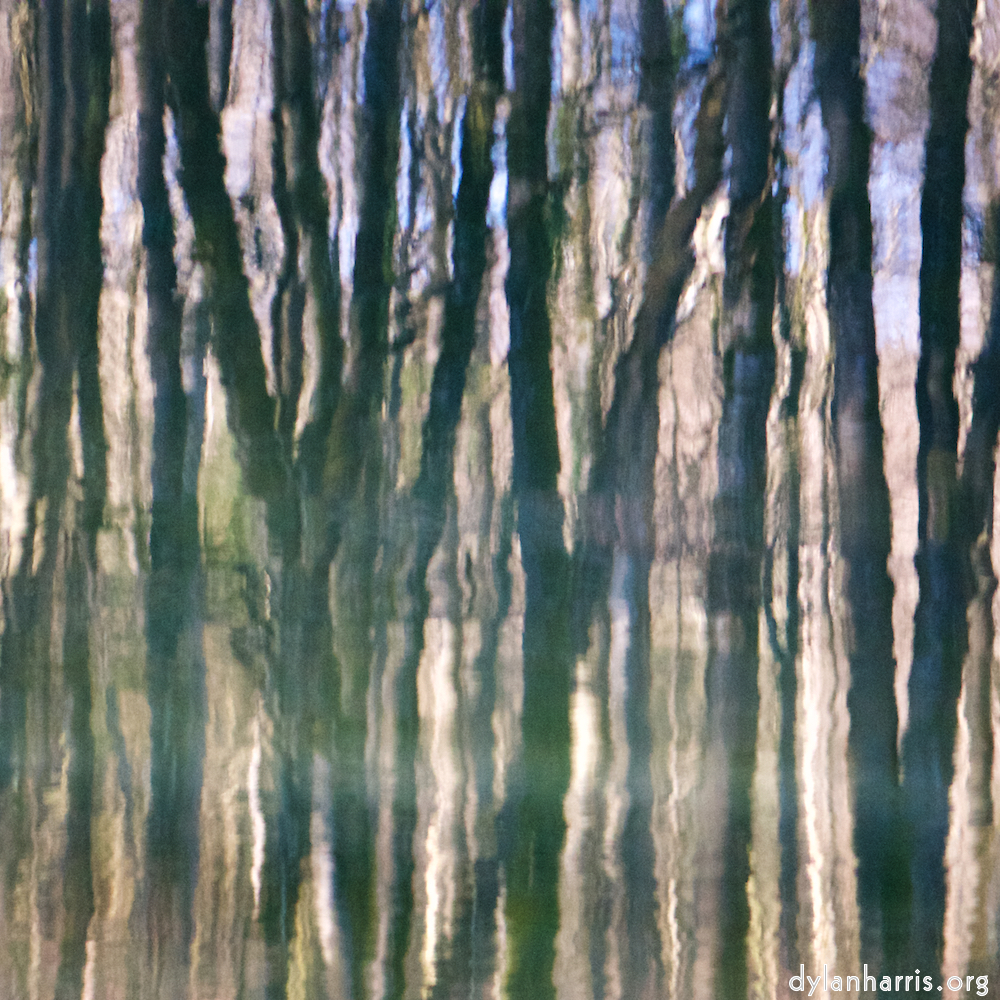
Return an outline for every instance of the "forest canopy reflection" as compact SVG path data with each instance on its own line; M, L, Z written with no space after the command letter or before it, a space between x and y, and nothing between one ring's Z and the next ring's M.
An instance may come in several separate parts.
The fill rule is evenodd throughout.
M999 159L1000 0L406 0L0 0L0 996L13 1000L488 997L577 1000L785 998L796 973L893 976L960 977L970 996L1000 977L1000 825L995 817L996 645L995 454L1000 423Z

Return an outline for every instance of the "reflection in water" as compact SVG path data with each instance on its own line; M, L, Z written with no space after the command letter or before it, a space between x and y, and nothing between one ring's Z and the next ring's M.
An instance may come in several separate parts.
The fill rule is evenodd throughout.
M983 525L966 525L957 499L956 468L959 415L953 388L956 354L960 338L959 293L961 262L961 202L965 176L964 145L968 122L966 114L972 71L970 53L973 10L968 4L954 4L938 7L938 43L929 81L930 125L927 138L927 169L921 209L923 245L920 279L921 354L916 387L920 434L917 468L921 519L916 563L920 584L920 602L916 610L912 666L909 683L909 724L902 747L904 819L912 842L912 955L927 970L939 974L943 955L946 887L945 853L958 707L968 624L972 645L973 611L967 612L974 545ZM975 693L983 661L970 659L970 686Z
M669 0L308 3L304 0L0 0L0 995L8 998L558 997L567 1000L787 997L793 973L965 976L998 977L993 536L1000 286L992 277L998 219L995 1L940 0L936 7L864 0ZM881 199L911 146L922 186L919 228ZM884 295L912 280L920 343L884 326L909 313Z
M718 434L718 484L715 501L715 533L708 565L709 660L705 691L708 697L708 738L706 788L718 781L721 829L704 863L717 865L721 874L717 900L719 931L716 996L744 996L748 983L747 943L750 926L749 876L750 864L754 754L758 724L759 616L767 452L765 426L774 378L774 343L771 329L774 300L773 206L768 188L770 35L768 7L763 2L730 5L725 30L727 41L727 136L732 155L729 183L730 206L725 231L725 265L719 334L725 392Z
M863 85L858 73L860 42L860 4L847 0L825 6L813 22L816 45L816 81L824 120L835 154L828 159L826 182L830 190L828 295L830 335L835 352L832 409L842 589L846 602L841 639L850 670L848 749L855 814L854 845L856 856L861 961L876 967L896 967L903 962L909 888L906 877L908 845L899 822L897 732L891 623L892 586L887 569L891 540L888 491L884 471L881 421L878 409L877 364L871 276L872 234L867 179L871 140L863 109Z
M560 465L550 362L552 332L545 294L551 267L552 247L546 224L546 130L551 84L549 37L553 13L546 5L516 0L513 9L514 81L507 135L507 224L510 258L506 286L510 317L509 369L513 450L512 490L517 506L517 526L524 579L521 745L498 820L499 857L503 868L508 949L505 989L511 997L554 996L553 969L558 918L559 856L565 830L562 803L569 781L569 695L571 672L569 637L569 564L563 536L563 502L555 488Z

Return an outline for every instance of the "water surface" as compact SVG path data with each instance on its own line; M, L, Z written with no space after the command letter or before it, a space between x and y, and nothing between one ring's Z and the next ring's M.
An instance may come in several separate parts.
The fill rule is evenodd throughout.
M961 976L972 996L997 989L1000 899L993 538L1000 300L994 290L998 201L995 2L605 0L318 3L304 0L1 0L0 46L0 995L11 1000L489 997L576 1000L791 997L793 974Z

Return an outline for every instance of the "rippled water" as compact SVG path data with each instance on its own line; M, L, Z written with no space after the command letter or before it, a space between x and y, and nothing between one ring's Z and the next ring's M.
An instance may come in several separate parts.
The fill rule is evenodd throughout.
M998 217L998 0L727 0L443 0L429 4L384 0L0 0L0 996L4 1000L481 997L581 1000L790 998L827 970L812 995L857 994L866 969L883 995L910 994L906 975L945 995L995 996L1000 968L1000 826L997 822L994 500L1000 299L994 289Z

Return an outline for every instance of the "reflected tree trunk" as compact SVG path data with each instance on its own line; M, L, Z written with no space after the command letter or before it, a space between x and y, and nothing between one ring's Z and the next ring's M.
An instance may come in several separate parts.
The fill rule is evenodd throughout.
M285 487L286 470L275 431L275 403L267 392L259 331L250 304L248 282L243 270L243 257L232 204L224 182L225 160L220 145L220 118L211 103L206 54L209 23L209 9L193 0L169 0L164 17L166 35L159 40L166 55L167 98L174 117L180 152L180 182L195 229L195 252L205 271L208 297L213 317L212 347L219 364L231 431L236 440L246 487L254 496L273 497ZM298 513L286 507L289 517Z
M648 873L655 870L655 853L652 832L653 789L651 771L652 737L650 714L650 694L651 690L649 576L653 552L652 543L621 556L624 566L621 596L628 610L628 648L625 659L625 722L629 755L626 778L627 812L621 835L622 864L625 899L625 926L628 944L627 961L623 979L623 994L631 998L662 996L661 942L657 933L655 883ZM648 511L652 505L653 479L651 467L649 476ZM658 419L658 410L654 404L649 411Z
M193 906L198 875L200 813L206 718L205 664L202 649L203 588L198 530L197 481L185 482L184 468L191 465L190 449L201 452L201 409L186 398L181 378L181 308L176 296L176 273L173 261L173 226L162 173L163 129L162 65L159 60L163 23L153 5L146 5L140 24L140 143L139 184L144 212L143 241L147 256L147 291L150 307L148 350L154 383L153 412L153 491L150 531L150 568L146 598L147 683L151 718L151 799L147 823L149 865L146 874L146 900L153 995L176 995L189 965L195 918Z
M562 505L556 491L517 490L517 521L526 586L523 643L524 696L522 718L522 748L498 822L498 843L506 892L505 915L508 939L507 993L513 998L544 998L556 996L552 975L559 919L558 886L564 832L563 799L569 783L570 766L569 695L572 672L572 652L569 637L569 565L562 538Z
M35 340L42 369L39 444L41 498L53 490L64 490L69 469L66 436L72 402L74 369L78 376L77 394L84 462L82 524L91 537L102 522L106 488L106 454L97 352L98 305L103 275L100 229L103 204L99 175L109 108L111 51L110 16L107 4L68 2L48 5L42 13L40 36L42 85L41 94L38 283Z
M343 351L340 323L341 297L337 242L329 237L330 211L326 187L319 163L320 113L312 71L313 55L310 42L308 12L304 0L275 0L273 18L281 27L275 38L275 49L282 43L278 92L281 101L283 161L289 201L286 211L292 212L294 232L289 231L286 259L293 248L301 248L305 263L305 283L312 300L316 330L318 383L310 416L299 444L299 461L303 482L309 492L315 492L319 485L323 454L339 397ZM294 357L293 338L290 330L286 340ZM296 311L290 307L284 311L287 323ZM294 412L285 419L294 426Z
M662 341L644 345L637 332L633 344L646 353L641 364L620 370L599 460L591 473L592 515L601 522L590 524L575 561L574 634L581 639L588 634L591 615L610 616L627 635L622 663L609 662L611 670L622 669L623 677L606 681L605 695L623 682L624 737L628 750L624 776L625 808L616 845L620 858L621 896L625 945L621 971L621 990L629 997L656 996L662 989L661 941L657 932L655 882L648 876L654 869L655 854L652 833L653 792L650 759L652 751L649 574L655 547L652 519L655 490L655 461L659 423L657 362ZM672 126L674 61L664 5L654 0L642 5L640 99L647 109L648 190L647 245L655 251L655 236L661 232L675 187ZM592 929L589 958L597 992L606 989L603 926ZM624 416L633 437L628 451L618 451L614 437ZM659 322L661 330L672 326L672 305L665 303ZM617 538L611 526L613 508L617 516Z
M729 0L723 30L722 53L727 65L726 112L728 144L732 157L729 175L730 212L726 224L722 313L719 336L725 390L718 442L718 488L714 505L715 529L708 569L709 659L706 687L710 750L724 802L718 870L722 873L718 889L719 945L715 991L718 997L745 996L748 987L747 944L750 921L749 890L751 834L751 790L756 759L758 715L759 622L767 461L766 423L774 381L775 355L772 326L775 293L774 208L771 197L770 140L771 71L769 6L766 2Z
M376 821L375 792L368 789L365 762L365 748L367 733L365 696L368 673L373 654L372 643L357 625L365 606L353 606L349 593L336 594L338 636L337 651L330 674L331 695L332 755L337 764L334 770L331 800L334 894L338 930L341 938L346 980L352 1000L363 1000L369 996L369 965L375 956L377 917L374 895L375 883L375 841ZM371 598L371 576L360 581L364 587L353 598L367 603ZM329 586L323 588L329 602Z
M992 552L995 541L995 503L996 449L1000 418L1000 284L994 280L984 344L973 368L974 378L971 423L967 434L952 523L968 570L968 649L962 680L965 721L969 731L971 773L968 780L971 818L977 828L975 853L981 858L988 855L991 836L987 831L994 822L995 798L994 706L996 697L995 616L996 569ZM978 932L968 948L975 960L969 972L994 971L990 949ZM995 195L988 209L993 233L1000 232L1000 201ZM988 3L977 19L977 40L982 26L990 22L991 10ZM983 888L978 889L977 914L989 911ZM965 951L960 940L945 939L945 951ZM954 884L949 884L949 896L955 890Z
M149 310L148 351L153 382L153 492L150 531L150 570L146 600L147 681L151 720L151 800L147 822L149 864L145 887L153 995L171 995L186 981L178 978L188 968L194 932L193 903L198 874L199 842L198 836L206 719L205 667L202 650L202 578L198 537L197 482L184 482L189 446L201 450L200 423L185 394L181 376L181 305L177 296L173 223L162 166L165 143L163 125L165 76L170 57L163 44L169 29L168 10L152 3L144 3L139 14L139 72L140 132L138 185L144 218L143 230Z
M179 507L170 507L165 496L156 497L161 502L151 528L162 544L151 546L152 563L148 586L146 630L148 695L151 713L151 798L147 826L147 851L151 862L147 870L148 943L151 951L153 996L177 996L185 983L194 931L193 900L198 877L199 829L206 714L205 669L201 638L202 587L194 496L181 497ZM183 437L173 445L183 450Z
M103 420L96 374L97 306L103 272L99 236L102 207L99 171L107 119L111 49L107 4L53 3L41 11L24 8L17 45L28 46L33 23L38 23L38 80L21 75L26 131L19 146L24 216L15 256L26 263L34 166L29 159L35 133L29 96L37 84L39 120L38 274L35 343L41 368L30 449L31 467L27 520L19 564L4 588L4 627L0 651L0 793L23 789L41 800L57 745L45 730L50 716L60 717L50 702L59 689L58 665L51 659L57 581L62 580L67 608L62 636L62 684L67 701L66 752L67 808L61 898L64 912L54 993L60 1000L81 994L88 930L94 911L91 830L93 808L94 742L90 726L89 596L88 573L94 568L96 532L102 518L105 484ZM81 496L67 500L71 468L69 442L75 373L84 464ZM16 807L14 864L29 851L29 816ZM21 305L23 351L30 351L27 271ZM43 720L41 746L29 731L28 721L32 699ZM19 54L24 75L35 65L26 47Z
M76 354L67 307L64 279L71 249L62 241L62 225L67 221L63 188L65 160L74 156L72 131L67 135L67 124L75 126L77 109L70 104L71 93L67 93L68 62L73 62L69 44L64 44L64 32L69 15L68 5L54 2L41 12L39 26L40 100L38 213L39 217L38 276L35 341L42 372L39 395L35 477L36 491L32 506L45 497L51 500L54 515L60 510L69 473L67 431L72 403L72 375Z
M228 96L233 42L233 0L210 0L209 60L210 64L210 82L212 106L217 114L221 114Z
M139 72L138 174L137 183L143 217L142 241L146 256L146 297L148 313L148 354L154 390L153 455L152 478L154 495L165 497L167 511L153 518L159 532L183 495L184 452L175 446L187 433L188 414L181 373L181 303L178 294L174 255L175 233L163 167L166 139L164 128L164 100L165 70L162 43L166 28L166 7L148 1L140 7L138 58ZM164 545L168 548L176 543L172 531L167 531ZM159 544L157 534L150 541L155 549Z
M0 129L0 153L4 160L2 177L4 213L2 232L10 232L14 248L17 330L10 329L3 332L3 346L13 361L12 342L18 345L16 359L21 371L17 393L18 425L24 427L28 403L28 389L34 362L32 343L34 312L30 275L33 228L33 210L36 200L39 129L38 31L39 11L34 3L14 0L3 8L4 26L9 32L10 73L6 81L10 91L10 103ZM9 302L3 318L6 324L13 322Z
M655 239L632 341L615 366L615 395L608 415L600 453L596 456L590 489L602 493L617 486L627 491L629 474L639 473L645 467L643 462L623 462L622 477L615 472L614 455L627 456L641 436L647 401L655 397L656 362L660 349L673 332L673 323L684 286L694 266L691 240L702 209L721 181L724 144L722 129L725 83L721 65L712 65L703 90L696 121L695 180L690 190L671 207Z
M770 542L765 554L763 585L768 641L779 667L780 731L778 747L780 872L779 876L780 924L783 957L787 968L797 968L799 952L797 927L799 906L797 881L800 858L798 839L798 783L796 773L795 727L798 692L797 663L800 648L799 569L802 518L800 509L801 479L798 449L801 433L799 410L807 355L799 331L793 333L789 298L790 284L786 278L786 249L782 221L790 202L788 186L789 166L782 143L783 128L776 137L774 153L777 188L772 207L772 235L775 269L775 303L779 338L788 352L789 378L779 408L779 441L769 444L769 454L779 456L782 464L779 480L787 498L784 533ZM776 119L783 126L785 118L785 94L791 67L775 52ZM795 57L801 40L796 37L792 47Z
M514 5L514 88L507 131L508 197L507 209L510 262L506 283L510 314L510 347L507 361L510 374L514 453L513 483L516 491L554 489L559 465L550 364L551 334L547 305L547 285L551 270L551 242L546 223L547 185L546 137L551 85L550 51L553 17L550 3L523 2Z
M651 694L649 576L654 550L652 517L655 488L654 470L658 443L658 358L666 338L672 335L679 297L695 263L690 245L696 221L722 178L724 79L714 66L703 91L697 122L696 181L690 191L667 211L652 247L652 258L632 340L615 367L615 391L590 478L590 523L575 555L574 634L584 636L595 609L607 605L612 589L612 567L617 559L622 568L621 591L616 597L627 607L629 641L625 659L625 726L629 750L626 778L628 805L621 837L627 947L622 987L629 996L655 996L662 979L661 944L656 930L654 884L639 873L653 870L650 699Z
M956 472L959 414L953 388L956 352L960 336L959 301L967 107L972 71L971 52L973 6L961 0L937 6L938 42L930 79L930 124L921 212L923 250L920 277L920 320L921 352L916 389L920 436L917 466L920 509L917 566L921 598L916 612L913 661L909 684L909 722L903 745L903 798L912 849L913 925L911 943L913 960L937 979L943 952L945 897L945 845L949 820L949 801L963 657L966 649L966 607L972 573L967 527L956 520Z
M66 847L63 871L63 904L65 913L55 991L55 1000L76 1000L83 992L89 926L95 910L91 828L93 816L95 765L94 736L91 727L91 690L89 645L90 601L88 571L81 548L86 546L85 538L78 534L72 538L66 571L67 616L63 640L63 674L70 701L67 749L69 754L68 779L68 813L66 821Z
M17 269L20 295L18 299L20 352L23 371L18 396L18 425L23 429L29 380L34 359L31 347L34 312L28 274L30 248L33 236L32 211L38 167L38 108L40 82L37 77L38 14L34 7L18 5L5 13L11 36L11 77L9 83L14 92L13 122L0 135L4 157L12 152L12 178L4 177L4 205L14 204L13 192L19 189L21 217L15 236ZM23 649L22 629L8 625L0 638L0 760L0 793L22 785L26 763L26 718L28 689L31 673L28 669ZM5 581L3 589L3 617L5 623L23 621L28 586L18 580L25 571L19 568L13 580ZM31 562L21 559L21 566L30 568Z
M496 601L484 617L488 625L483 631L480 652L473 667L480 686L472 708L469 730L469 742L474 747L473 778L479 810L476 819L475 833L479 851L474 863L471 911L466 917L468 924L468 969L462 978L467 978L473 995L486 990L495 973L496 919L500 882L495 820L498 803L494 800L493 715L497 700L497 670L501 628L510 610L512 581L509 566L512 549L514 507L512 495L506 492L499 500L499 544L491 566Z
M181 471L191 458L185 452L201 449L200 420L191 416L180 382L180 336L168 321L150 328L150 356L163 374L154 397L155 478L150 533L150 570L146 598L147 683L150 709L151 797L147 825L149 865L146 876L146 902L153 992L157 996L176 995L189 965L195 918L193 906L198 875L200 810L207 710L202 639L203 592L200 546L198 540L197 483L185 483Z
M103 516L105 481L103 417L97 371L97 309L103 271L99 234L103 202L99 185L110 86L110 23L107 4L53 3L38 13L39 126L38 269L36 301L35 343L41 368L31 449L32 469L29 505L18 570L5 595L5 618L15 626L4 634L2 721L4 734L0 752L0 787L14 778L26 764L26 697L32 681L29 663L34 659L27 635L45 622L51 610L48 579L54 571L59 530L63 523L70 472L69 432L76 374L83 458L82 502L73 512L87 550L84 561L93 565L96 531Z
M842 555L846 604L845 641L851 676L849 750L855 799L855 844L861 929L861 960L877 967L895 967L904 961L909 907L908 850L900 825L894 661L892 645L892 585L886 568L891 542L889 500L884 472L872 292L872 230L867 188L871 135L864 117L864 86L859 74L860 8L856 0L810 4L813 36L816 45L815 78L830 148L826 182L830 193L827 292L831 337L835 354L832 412L835 442L840 551Z
M299 273L299 229L290 191L287 149L292 143L286 125L291 110L289 97L302 99L293 90L294 82L287 79L305 56L307 68L311 58L307 35L305 49L295 43L299 41L297 29L306 27L293 18L295 14L304 15L304 11L290 11L287 4L271 2L271 17L274 99L271 118L273 134L272 149L273 194L284 244L283 255L271 304L272 358L277 384L277 432L285 454L292 454L299 401L303 383L305 287Z
M302 600L295 585L301 548L301 508L291 480L289 464L301 378L301 304L289 307L280 297L271 316L277 316L282 333L274 341L292 360L280 366L280 406L276 415L274 401L267 392L259 332L251 307L241 248L232 205L224 181L225 162L220 146L218 114L213 105L205 50L209 35L209 11L185 0L169 5L163 23L170 101L179 138L182 188L194 224L196 249L205 272L213 325L211 343L220 366L231 431L236 441L246 488L267 500L267 518L272 541L282 560L278 619L281 630L277 658L271 667L275 689L275 791L265 806L265 849L261 880L260 918L266 947L266 996L283 997L287 992L289 944L293 935L302 860L308 855L311 783L308 754L299 754L298 728L310 732L299 703L302 688L294 684L289 695L288 642L295 648ZM171 357L166 389L181 413L183 404L174 381L180 365ZM279 281L279 297L296 275L296 256L286 257L285 275ZM296 247L287 204L278 194L286 238ZM284 158L276 154L276 182L285 187ZM283 82L285 46L276 46L279 79ZM183 553L187 545L183 537L171 540L170 553ZM173 468L185 465L183 452L173 452ZM173 506L182 518L193 497ZM279 151L285 133L278 127L275 141ZM151 197L160 182L151 179ZM163 433L171 437L176 430L170 425ZM194 589L194 579L189 577L184 586ZM279 41L283 21L276 19ZM155 513L151 539L157 528Z
M275 604L277 612L266 631L276 628L277 637L269 636L267 699L273 720L274 788L265 798L264 813L267 832L261 877L260 922L267 951L267 976L264 996L271 1000L284 1000L288 995L292 948L301 916L299 909L304 867L311 850L312 776L313 756L323 697L324 682L331 672L329 641L332 645L326 568L309 575L293 562L286 562L282 567Z
M365 445L376 424L383 396L384 368L388 350L389 299L393 283L393 234L396 218L395 188L399 158L400 44L403 12L399 0L380 0L369 7L367 37L362 63L365 102L357 109L359 141L358 161L360 200L349 324L350 362L332 420L322 477L322 493L332 508L330 519L330 544L335 550L351 501L357 496L360 482L370 510L378 491L377 466L365 467L376 458ZM370 531L370 522L366 518L364 530Z
M640 29L641 55L639 88L641 101L648 110L649 200L647 231L649 235L648 244L659 231L674 195L676 180L673 127L674 79L677 67L672 50L671 27L668 21L665 4L657 0L642 0L640 12L641 22Z
M328 504L328 544L332 554L343 536L338 565L338 603L345 611L339 624L349 628L340 662L339 707L334 720L334 745L345 761L344 776L334 792L334 886L341 926L350 943L349 976L354 998L369 996L367 963L373 956L377 920L372 865L375 843L374 791L367 790L364 752L367 736L365 693L379 672L369 673L385 644L372 631L382 469L382 455L378 430L388 344L396 178L399 156L399 65L403 10L399 0L378 0L367 7L368 29L363 59L364 103L358 109L360 145L358 164L361 191L350 316L350 366L332 418L322 477L322 495ZM386 997L401 997L412 913L413 833L415 829L416 693L404 684L396 688L397 747L406 746L393 795L391 871L383 877L392 886L385 960Z
M461 177L456 198L454 221L453 278L446 290L440 352L433 374L428 412L424 423L420 472L413 489L417 520L416 552L409 587L413 603L404 670L410 675L406 682L415 688L430 600L427 579L428 566L444 532L446 512L453 502L456 431L460 420L468 366L475 345L477 316L485 270L488 232L486 216L493 171L492 150L496 101L503 88L502 43L503 5L496 0L479 0L471 12L474 80L462 120L460 161ZM497 886L496 855L476 860L473 885L462 896L463 909L456 919L459 938L452 943L451 955L440 961L436 982L449 991L455 983L466 982L472 991L485 987L486 971L475 959L483 941L492 939ZM491 722L496 650L484 645L477 660L480 688L475 739L492 743ZM492 762L481 758L475 766L480 773L476 779L478 809L488 815L492 798Z
M314 490L340 381L339 278L331 260L328 234L329 210L318 160L319 123L312 83L312 56L305 5L299 0L276 0L270 5L275 84L272 154L275 200L284 243L284 254L271 307L273 358L277 381L276 431L284 467L266 497L270 539L280 564L267 580L276 584L273 619L254 610L267 652L267 700L274 728L274 790L264 798L266 838L261 878L260 921L267 949L267 997L288 996L292 947L297 931L304 864L309 855L312 802L312 758L325 704L337 725L332 739L338 764L332 799L336 896L343 934L349 943L349 979L360 997L363 971L370 956L370 847L367 796L354 794L364 771L348 766L359 758L354 731L359 722L338 712L331 686L340 672L333 658L328 584L331 549L321 543L318 552L303 551L301 490ZM300 478L288 474L303 383L304 327L307 291L313 296L319 355L318 404L310 420L300 456ZM301 257L305 257L305 278L300 273Z
M304 483L311 492L317 489L323 451L339 395L343 346L340 330L340 283L336 244L328 236L330 214L324 179L319 164L320 123L313 78L308 16L304 0L272 0L272 22L275 87L273 164L275 197L285 244L284 259L270 313L274 330L275 370L280 374L278 432L290 454L302 384L303 324L307 289L313 301L318 359L318 384L311 415L300 444L300 466ZM305 260L305 280L300 276L299 257Z
M506 894L506 919L509 947L506 985L511 998L554 998L553 968L558 922L559 859L565 831L562 804L569 781L569 697L572 669L569 624L568 559L562 538L563 508L556 487L559 459L550 358L551 334L547 304L552 248L545 215L548 196L546 141L551 82L550 52L553 15L551 4L517 1L513 8L514 83L507 133L508 196L507 215L510 262L505 286L510 316L509 368L513 438L513 491L517 505L517 523L526 582L523 657L524 690L521 756L498 822L498 840Z

